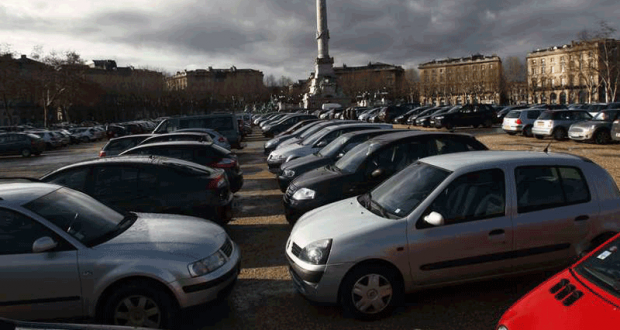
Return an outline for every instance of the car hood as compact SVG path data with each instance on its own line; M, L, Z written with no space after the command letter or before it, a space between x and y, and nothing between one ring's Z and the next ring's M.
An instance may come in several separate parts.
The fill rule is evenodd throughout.
M137 213L138 217L132 226L114 238L93 248L97 250L108 250L112 253L127 250L139 253L139 251L160 252L181 256L185 256L192 260L207 256L217 251L226 240L226 234L223 228L213 222L199 218L177 215Z
M579 280L571 274L570 270L565 270L545 282L522 298L505 313L500 322L510 329L585 329L601 329L620 322L620 315L617 311L619 307L615 306L607 300L594 293ZM569 306L565 306L566 299L556 299L556 294L551 294L550 289L563 279L567 280L578 291L583 292L582 296Z
M311 169L315 169L326 165L335 163L333 158L327 157L322 157L315 154L311 154L290 161L281 165L281 170L283 171L287 169L293 170L297 172L301 171L304 172Z
M288 145L280 144L278 148L271 152L271 155L275 156L276 155L288 155L294 150L306 147L296 143L291 143L293 144L286 144Z
M357 196L346 199L322 206L306 213L295 223L290 236L299 246L303 247L310 243L320 239L355 236L363 232L370 232L375 230L388 224L393 224L394 220L386 219L376 215L366 209L357 200Z
M320 168L309 171L296 178L292 183L295 187L300 188L304 187L319 191L321 191L324 198L326 193L337 193L334 191L325 191L330 189L330 187L342 187L347 180L352 179L353 174L342 172L335 170L327 169L329 167L325 166Z

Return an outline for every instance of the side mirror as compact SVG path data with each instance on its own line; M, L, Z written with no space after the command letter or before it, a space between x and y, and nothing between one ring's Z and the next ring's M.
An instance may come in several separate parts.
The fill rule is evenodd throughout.
M320 141L320 142L316 144L316 146L317 148L321 148L327 145L327 142L325 141Z
M336 157L336 159L339 159L343 157L345 153L339 153Z
M383 175L384 172L383 169L380 168L375 170L371 173L371 177L376 178L382 175Z
M434 211L424 217L424 221L429 224L433 226L439 226L444 225L444 219L442 215L439 213Z
M33 243L33 248L32 246L33 253L39 253L48 251L54 248L59 244L56 242L51 238L47 236L45 236L38 239Z

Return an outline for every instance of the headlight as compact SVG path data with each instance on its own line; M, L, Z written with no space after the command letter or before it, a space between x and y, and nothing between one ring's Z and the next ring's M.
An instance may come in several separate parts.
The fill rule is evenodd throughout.
M592 130L596 129L596 125L591 125L590 129L588 130Z
M330 252L332 241L332 239L326 239L313 242L304 247L299 256L300 259L307 262L315 265L319 265L326 264Z
M501 325L496 329L499 330L508 330L508 328L506 326L502 325Z
M439 117L435 117L435 119L440 120L444 118L443 116L437 116Z
M295 200L303 200L314 199L315 195L315 191L310 189L304 188L300 188L302 189L297 190L292 197Z
M270 154L269 159L273 160L277 160L284 159L285 157L284 155L280 154Z
M200 260L188 265L189 273L193 277L201 276L207 274L216 270L226 263L226 258L222 252L219 249L217 252L208 257L204 259Z
M265 144L265 147L268 148L272 146L272 145L276 142L271 140L269 141Z
M283 172L283 176L288 177L294 177L295 173L295 171L293 170L284 170Z

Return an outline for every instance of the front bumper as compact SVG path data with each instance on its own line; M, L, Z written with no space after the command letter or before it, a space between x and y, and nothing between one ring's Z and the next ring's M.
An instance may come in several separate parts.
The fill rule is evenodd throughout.
M277 182L280 189L282 193L286 192L287 189L289 185L295 178L293 177L286 177L281 174L277 176Z
M569 130L568 135L569 139L580 141L591 140L593 136L593 131L585 131L581 130L579 131Z
M297 221L302 215L309 211L327 204L326 202L319 200L314 199L304 200L296 200L285 194L283 197L283 202L285 217L289 223L293 223Z
M170 283L174 290L180 306L182 308L198 305L220 299L229 294L237 279L240 269L241 255L238 247L233 241L233 252L227 264L212 273L193 278L188 278Z
M281 170L280 171L280 167L285 161L285 159L279 159L275 160L269 160L267 161L268 167L269 172L276 174L280 174Z

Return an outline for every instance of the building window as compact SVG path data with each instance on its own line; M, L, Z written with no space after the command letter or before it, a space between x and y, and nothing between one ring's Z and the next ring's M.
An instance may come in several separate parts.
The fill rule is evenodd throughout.
M550 68L550 71L551 69L550 73L554 73L554 68L552 65Z
M554 62L554 58L552 56L550 59L550 63L553 63Z
M545 66L541 67L541 74L545 74L545 67L543 67Z
M545 58L541 59L541 65L543 65L544 67L545 63L545 59L543 59Z
M531 64L534 65L536 64L536 60L532 59L534 60L531 60Z
M565 71L565 66L563 63L561 66L561 72L564 73Z
M551 81L551 86L555 86L555 78L552 78Z
M560 61L562 63L566 62L565 61L565 56L561 56Z
M565 86L566 84L565 77L561 77L561 85Z

